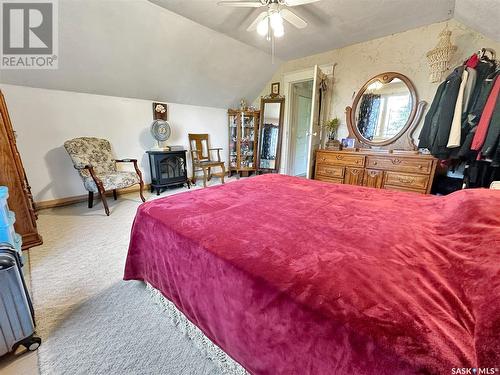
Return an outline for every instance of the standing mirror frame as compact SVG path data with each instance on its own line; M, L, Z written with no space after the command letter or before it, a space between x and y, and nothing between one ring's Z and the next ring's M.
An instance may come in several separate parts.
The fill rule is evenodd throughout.
M276 173L279 171L281 155L281 149L285 104L285 98L280 96L281 97L265 97L261 98L260 112L260 123L258 149L258 169L260 173ZM273 104L277 104L281 107L274 113L278 112L279 118L272 117L272 122L268 120L266 124L266 107ZM269 128L277 128L277 133L273 135L273 132L269 133ZM273 150L266 150L265 148L270 141ZM272 142L272 138L276 140L276 142ZM266 139L266 137L273 137L270 139Z
M364 147L385 149L394 150L402 150L413 151L417 149L413 139L413 134L422 116L426 103L425 101L419 101L415 87L409 78L400 73L392 72L386 72L373 77L362 86L355 97L352 107L346 107L346 118L350 138L356 139L356 147ZM406 122L399 132L388 139L376 142L368 139L363 136L358 129L356 116L364 94L376 81L382 84L388 84L395 79L400 79L408 89L411 100L411 110Z

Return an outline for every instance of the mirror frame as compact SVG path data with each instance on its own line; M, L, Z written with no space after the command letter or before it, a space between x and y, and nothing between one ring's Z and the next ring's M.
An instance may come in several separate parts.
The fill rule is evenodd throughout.
M257 161L258 171L261 173L278 173L280 166L281 153L282 139L282 135L284 119L285 103L285 98L280 96L280 97L261 97L260 112L259 133L258 148ZM264 124L265 103L280 103L279 125L278 134L277 153L276 157L275 168L260 168L260 159L262 143L261 141L262 139Z
M355 147L366 146L384 149L390 149L409 150L413 151L417 149L412 136L422 116L425 107L427 103L424 101L418 101L418 96L415 87L409 78L402 74L395 72L386 72L377 75L368 80L361 88L355 96L352 107L346 107L346 118L350 138L355 138L357 143ZM412 101L412 109L409 118L401 130L393 137L384 141L378 142L374 142L367 139L360 133L356 125L356 113L362 97L369 85L376 81L386 84L390 82L396 78L404 82L408 88Z

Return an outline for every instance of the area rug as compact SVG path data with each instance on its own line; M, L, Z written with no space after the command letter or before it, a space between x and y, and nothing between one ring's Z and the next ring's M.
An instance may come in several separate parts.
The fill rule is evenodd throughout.
M140 201L135 195L128 195L111 204L111 217L105 216L101 206L97 204L92 210L81 204L40 212L38 225L44 238L44 245L30 250L31 283L37 321L37 332L44 339L39 351L39 366L41 375L76 374L170 374L222 374L226 372L204 355L184 333L177 328L159 306L153 303L150 294L146 292L144 284L137 282L123 282L122 278L131 225Z

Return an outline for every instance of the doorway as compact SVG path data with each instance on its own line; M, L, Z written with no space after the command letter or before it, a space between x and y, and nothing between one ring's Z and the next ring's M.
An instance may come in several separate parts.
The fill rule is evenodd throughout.
M289 160L288 169L288 174L293 176L306 177L307 173L308 145L308 138L307 134L309 130L311 119L311 112L313 92L313 79L292 83L291 87L290 130L290 144L288 160Z

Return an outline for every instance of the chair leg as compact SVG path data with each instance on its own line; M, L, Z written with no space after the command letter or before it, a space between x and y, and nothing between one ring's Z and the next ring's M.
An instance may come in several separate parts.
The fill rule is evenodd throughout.
M93 208L93 204L94 194L92 191L89 191L88 198L88 208Z
M221 183L223 184L225 183L224 178L226 172L225 171L225 166L223 163L221 166L222 171L221 178Z
M99 194L105 210L106 215L109 216L110 214L109 208L107 202L105 195L105 193L103 189L99 188Z
M206 187L207 177L207 172L206 168L202 168L203 172L203 186Z
M207 180L210 181L212 177L211 168L212 167L208 167L208 176Z
M195 167L193 165L192 170L192 175L191 182L194 184L196 184Z
M139 184L140 186L140 197L143 203L144 202L146 201L146 200L143 194L144 184L142 180L142 177Z
M116 202L117 199L117 193L116 189L113 189L113 197Z

